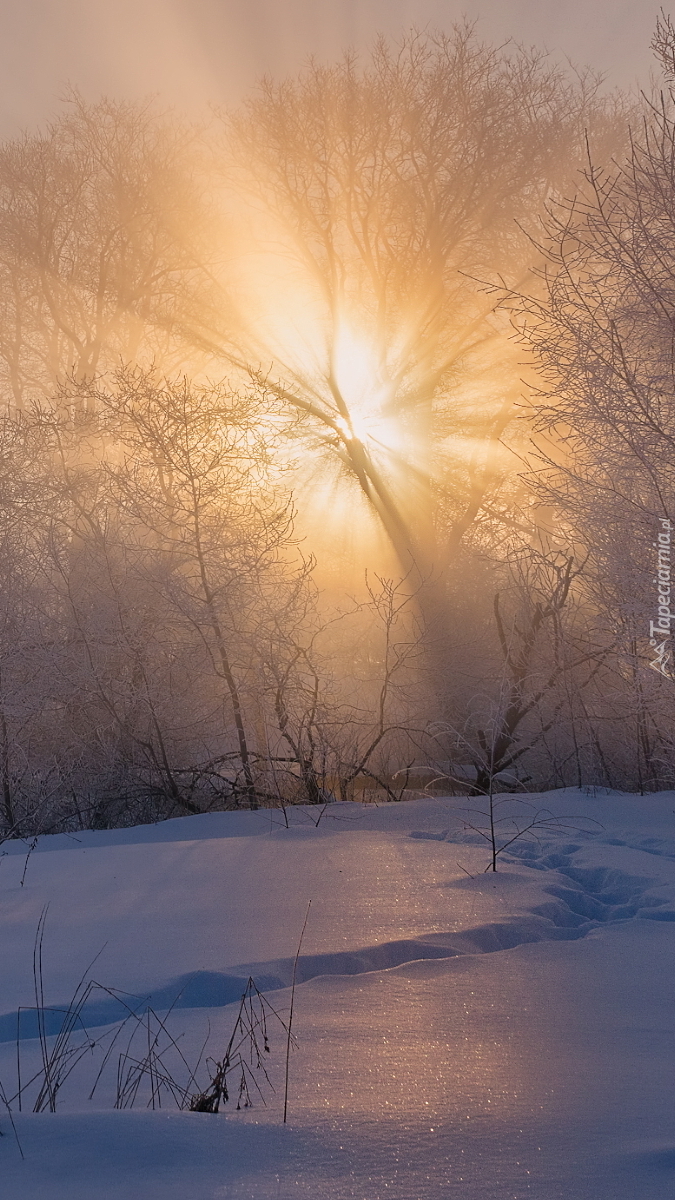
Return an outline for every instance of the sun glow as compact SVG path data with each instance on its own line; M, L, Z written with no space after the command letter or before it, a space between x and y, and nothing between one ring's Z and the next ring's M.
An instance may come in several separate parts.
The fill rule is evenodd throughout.
M406 365L410 330L391 328L385 337L377 327L368 297L343 297L336 312L298 257L287 231L274 214L256 212L256 229L248 229L246 212L239 214L234 206L227 244L233 250L227 261L242 329L249 340L245 355L269 380L272 394L278 381L284 391L280 410L289 397L298 397L297 411L307 414L304 427L308 437L302 452L289 443L288 468L298 506L297 527L299 535L343 577L369 562L385 573L397 571L397 561L377 511L357 474L378 479L380 492L386 492L395 506L410 515L427 507L428 433L414 402L418 379Z
M367 339L359 335L345 322L341 322L336 332L333 347L331 369L340 399L346 411L337 417L335 423L346 440L359 440L367 445L394 452L401 452L404 441L399 423L387 409L391 407L392 388L374 349Z
M333 373L340 392L349 406L362 404L366 400L376 384L378 369L375 354L365 338L361 337L345 322L341 320L335 333L333 349Z

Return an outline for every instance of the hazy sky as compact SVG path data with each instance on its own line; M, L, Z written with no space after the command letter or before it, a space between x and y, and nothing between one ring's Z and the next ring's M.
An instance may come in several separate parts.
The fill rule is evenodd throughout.
M479 18L479 28L487 40L508 38L545 46L552 52L603 70L611 82L624 84L647 79L651 60L649 45L660 3L649 0L401 0L22 0L0 0L0 135L8 135L46 118L56 110L60 93L69 81L90 97L159 94L174 105L194 108L209 100L220 102L238 97L265 70L281 74L297 69L310 52L329 59L344 45L366 46L378 30L394 36L412 25L447 28L464 13Z

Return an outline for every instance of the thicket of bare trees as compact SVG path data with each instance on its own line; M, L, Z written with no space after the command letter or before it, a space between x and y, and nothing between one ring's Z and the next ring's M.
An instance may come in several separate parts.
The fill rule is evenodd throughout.
M673 351L675 236L675 27L662 15L652 44L664 74L665 89L645 106L643 118L634 126L628 156L607 168L596 165L592 153L575 197L552 208L544 227L545 289L540 302L525 305L523 332L545 382L537 401L538 458L533 484L545 502L554 506L561 524L584 550L583 592L614 645L612 692L620 702L639 784L652 787L672 780L672 734L673 700L669 619L661 623L666 632L650 641L650 623L658 624L659 590L670 600L670 560L658 561L659 536L674 514L675 383ZM666 674L648 669L655 664L655 642Z
M326 800L330 791L347 794L354 777L391 792L390 733L410 712L395 692L404 685L411 648L398 637L407 598L384 580L373 585L369 602L327 616L319 614L310 569L293 538L293 509L274 462L270 426L277 425L277 439L288 436L265 392L154 381L139 369L120 372L105 390L84 385L61 391L59 407L6 418L3 434L11 459L3 473L4 551L0 716L3 825L18 832L78 822L103 825L224 807Z
M350 798L366 789L391 800L425 785L478 792L591 784L647 789L673 782L672 680L650 668L657 524L672 519L674 184L675 32L664 17L654 39L669 89L636 118L627 101L603 98L593 79L568 76L533 52L483 47L466 26L447 36L409 35L398 48L381 43L364 66L349 57L332 68L313 66L285 85L268 82L222 132L191 130L151 107L72 101L48 130L0 147L0 368L5 404L0 441L0 819L5 834L146 820L211 808ZM295 484L303 475L361 495L398 559L398 568L364 560L336 598L318 587L312 541L297 536Z

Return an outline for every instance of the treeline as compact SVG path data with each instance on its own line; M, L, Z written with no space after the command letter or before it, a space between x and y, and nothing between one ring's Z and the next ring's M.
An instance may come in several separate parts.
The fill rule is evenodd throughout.
M395 732L391 691L401 685L411 648L399 636L410 599L386 581L374 579L367 598L321 619L310 559L304 558L293 535L293 508L274 464L270 419L276 419L278 440L287 435L265 392L156 382L138 370L118 373L110 390L94 392L89 384L61 393L55 410L36 410L3 421L2 498L0 729L3 821L7 829L60 828L65 823L102 826L225 807L327 801L331 792L351 798L355 779L394 798L390 734Z
M296 80L265 84L244 108L199 131L148 106L71 101L51 127L0 148L0 377L5 401L0 444L0 816L5 834L130 823L215 808L327 801L363 793L394 800L424 787L477 792L588 785L648 790L673 784L675 757L669 635L648 639L667 580L655 546L673 514L675 174L675 32L662 17L653 42L666 82L655 100L606 97L591 75L567 75L535 52L482 46L469 26L377 47L369 61L310 67ZM319 493L380 533L344 554L343 591L325 588L325 561L344 552L321 541Z

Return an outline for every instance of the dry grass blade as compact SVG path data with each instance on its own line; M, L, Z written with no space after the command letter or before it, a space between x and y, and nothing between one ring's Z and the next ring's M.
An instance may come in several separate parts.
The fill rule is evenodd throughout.
M288 1027L273 1007L257 987L250 976L241 999L235 1024L224 1054L221 1060L208 1060L211 1066L211 1079L207 1088L191 1097L189 1107L191 1111L218 1113L221 1105L229 1101L228 1077L233 1072L239 1073L237 1109L251 1106L251 1085L265 1104L265 1099L255 1072L262 1071L266 1085L274 1090L264 1064L264 1056L270 1053L270 1048L267 1025L269 1016L279 1022L288 1034Z
M285 1071L283 1123L287 1122L288 1096L290 1055L292 1032L292 1026L296 980L297 966L311 906L311 899L309 900L294 962L291 991L291 1000L287 1033Z

